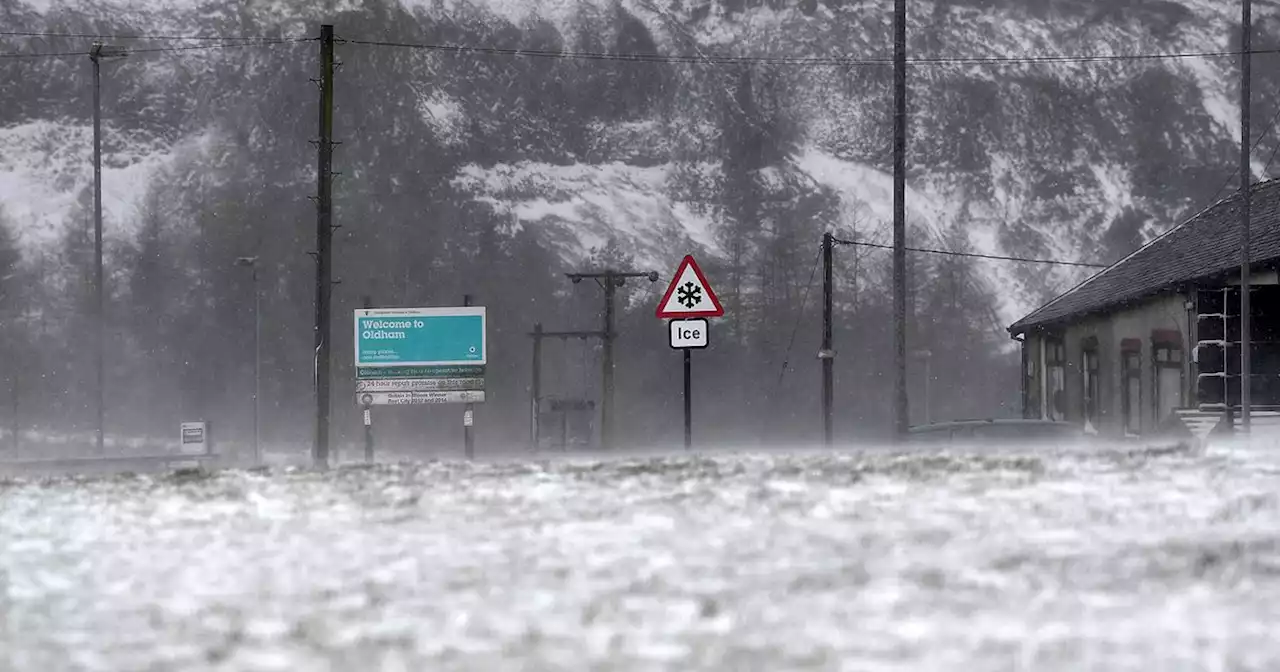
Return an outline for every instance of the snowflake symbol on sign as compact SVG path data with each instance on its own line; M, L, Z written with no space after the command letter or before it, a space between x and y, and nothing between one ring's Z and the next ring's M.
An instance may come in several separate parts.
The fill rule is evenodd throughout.
M692 282L687 282L677 289L677 301L682 304L688 309L691 309L702 301L702 288L696 285Z

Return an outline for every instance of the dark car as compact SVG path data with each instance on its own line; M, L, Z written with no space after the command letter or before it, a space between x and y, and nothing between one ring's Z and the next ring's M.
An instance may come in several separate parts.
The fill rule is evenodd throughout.
M1021 443L1077 441L1085 440L1088 436L1080 425L1066 422L1034 419L987 419L983 420L965 420L935 423L910 428L908 438L911 443L937 444L958 443L990 444L995 443Z

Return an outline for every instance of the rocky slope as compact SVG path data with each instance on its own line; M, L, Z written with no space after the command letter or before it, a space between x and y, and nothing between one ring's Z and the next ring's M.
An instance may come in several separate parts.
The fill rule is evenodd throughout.
M346 173L339 209L375 211L387 203L350 205L434 171L446 173L453 192L489 207L513 226L530 226L569 261L616 235L647 265L664 266L689 243L723 259L732 256L728 222L744 217L730 205L735 169L750 173L752 199L793 205L809 195L835 203L808 213L851 237L886 243L890 218L890 70L885 64L653 64L486 54L457 55L426 50L343 44L339 80L339 167ZM979 64L921 63L911 67L910 211L916 244L1012 255L1091 260L1112 260L1212 200L1230 173L1237 129L1236 59L1219 57L1092 63ZM771 59L814 57L884 58L891 52L889 4L867 0L579 0L575 2L458 1L213 3L127 0L111 4L0 0L0 28L44 32L256 35L310 35L320 20L332 19L343 38L596 52L648 51ZM105 189L110 232L123 239L137 234L138 212L155 174L207 183L252 165L262 179L307 189L314 96L315 43L139 54L103 68L107 137ZM1236 8L1210 0L1042 1L940 0L911 3L910 47L917 58L1044 56L1215 51L1234 48ZM89 181L89 61L75 56L0 59L0 200L27 245L50 244L66 226ZM1083 270L990 261L977 264L1006 321L1081 278ZM1270 122L1280 90L1272 56L1260 56L1257 68L1257 132ZM1 37L2 53L81 51L84 39ZM1258 46L1275 45L1274 13L1261 8ZM765 230L800 214L748 208ZM1277 145L1271 136L1259 145L1256 175L1277 169L1266 160ZM202 43L129 40L140 49ZM416 162L388 154L421 152Z

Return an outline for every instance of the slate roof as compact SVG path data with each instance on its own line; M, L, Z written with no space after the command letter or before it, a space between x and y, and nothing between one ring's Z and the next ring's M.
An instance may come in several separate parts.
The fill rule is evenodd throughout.
M1240 218L1241 192L1217 203L1014 323L1008 330L1014 335L1087 314L1113 309L1123 304L1174 289L1186 283L1223 275L1239 269L1241 236ZM1280 259L1280 179L1254 184L1251 190L1250 258L1254 264Z

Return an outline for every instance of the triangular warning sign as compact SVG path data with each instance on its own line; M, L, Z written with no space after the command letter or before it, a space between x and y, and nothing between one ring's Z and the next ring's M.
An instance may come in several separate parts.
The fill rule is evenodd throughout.
M659 319L676 318L719 317L724 314L724 310L699 267L691 255L686 255L677 269L669 286L659 304L656 314Z

